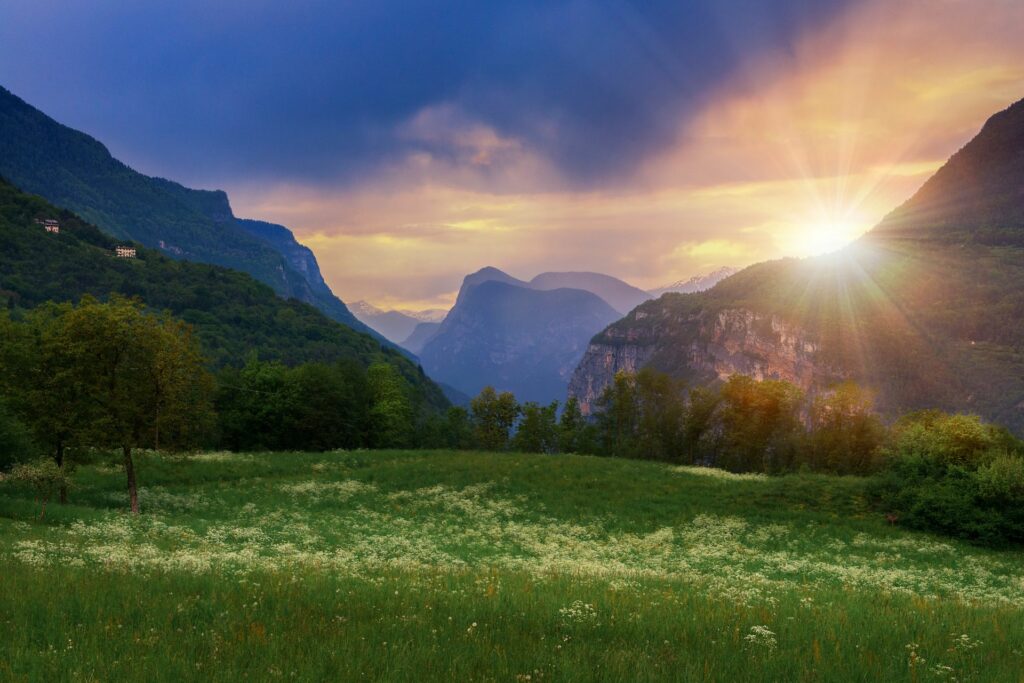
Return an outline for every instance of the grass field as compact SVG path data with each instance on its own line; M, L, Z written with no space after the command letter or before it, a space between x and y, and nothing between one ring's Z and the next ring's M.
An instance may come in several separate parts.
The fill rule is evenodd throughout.
M51 505L42 524L32 495L0 482L0 680L441 680L504 681L633 680L802 681L1024 681L1024 552L986 550L892 527L866 504L864 479L802 475L767 478L641 462L586 457L434 452L334 452L138 457L143 515L127 516L122 473L113 464L81 467L69 506Z

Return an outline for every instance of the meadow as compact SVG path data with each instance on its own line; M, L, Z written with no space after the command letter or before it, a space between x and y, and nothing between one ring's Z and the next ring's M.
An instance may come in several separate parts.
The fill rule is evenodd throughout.
M31 492L0 480L0 679L19 681L207 680L740 681L1024 681L1024 550L989 550L892 526L868 501L867 479L803 474L771 477L610 458L434 451L337 451L322 453L210 453L188 456L142 453L137 460L142 515L129 516L122 472L113 460L79 467L69 505L51 504L41 522Z

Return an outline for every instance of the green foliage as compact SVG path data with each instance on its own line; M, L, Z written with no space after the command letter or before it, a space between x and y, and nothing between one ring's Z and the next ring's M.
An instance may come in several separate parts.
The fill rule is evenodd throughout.
M597 422L601 435L602 452L617 457L637 457L638 453L637 434L640 415L637 397L636 379L634 375L621 371L615 375L612 383L606 388L597 402Z
M219 441L222 446L234 450L259 450L282 449L324 450L368 446L372 399L364 368L353 361L340 361L334 364L305 364L292 369L275 362L264 362L251 358L242 370L227 368L218 375L215 403L219 421Z
M747 376L732 375L722 387L718 418L719 426L713 448L716 455L715 464L731 471L776 473L791 470L795 467L804 432L800 417L800 412L803 396L798 387L783 381L775 380L757 381Z
M6 401L0 400L0 472L7 470L12 466L27 459L37 452L37 447L33 442L29 430L8 406Z
M466 409L460 406L453 406L448 409L444 415L432 415L421 425L417 441L421 448L435 449L468 450L475 447L475 435L470 415Z
M561 453L595 454L599 452L597 429L582 414L578 400L574 397L570 397L563 408L558 427L558 448Z
M498 393L490 386L483 389L478 396L471 400L470 406L476 442L485 450L494 451L502 451L508 449L510 432L513 427L520 412L520 407L513 394L509 392Z
M866 474L875 469L877 452L886 438L886 430L875 412L871 398L868 394L854 383L847 381L814 399L810 410L809 441L799 460L814 470L834 472L840 474Z
M23 324L1 323L8 344L0 358L6 376L5 387L24 422L30 425L38 442L46 446L55 467L65 474L65 449L69 446L119 448L123 455L133 513L138 511L132 449L143 447L180 449L198 444L211 417L212 380L190 328L166 314L158 316L145 312L140 303L116 297L106 304L85 295L77 306L51 304L31 313Z
M382 363L376 363L367 370L367 378L372 404L370 411L372 441L374 446L387 448L404 447L411 445L413 434L413 415L411 403L399 375L392 366Z
M558 402L543 406L535 402L527 402L521 405L521 418L512 441L513 450L535 453L554 453L558 451L560 434L557 416L558 410Z
M877 479L876 492L882 504L900 523L910 527L938 532L988 544L1024 543L1024 449L1002 430L985 423L975 416L942 414L932 411L908 416L895 426L891 439L883 451L885 467Z
M681 382L664 373L657 372L649 368L643 368L636 376L636 398L638 409L637 434L637 451L642 457L663 460L680 460L680 448L686 415L684 388Z

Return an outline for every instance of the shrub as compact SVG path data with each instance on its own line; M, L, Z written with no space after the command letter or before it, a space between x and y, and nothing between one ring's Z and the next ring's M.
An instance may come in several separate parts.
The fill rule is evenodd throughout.
M9 478L12 482L24 484L34 489L37 501L41 503L40 519L44 518L48 501L60 489L69 487L70 483L67 473L50 458L42 458L37 460L16 465L11 471Z
M970 415L949 415L930 411L903 418L894 429L890 442L883 452L885 468L876 479L876 491L883 505L894 514L900 523L913 528L938 532L992 545L1024 542L1024 462L1019 445L1003 431Z

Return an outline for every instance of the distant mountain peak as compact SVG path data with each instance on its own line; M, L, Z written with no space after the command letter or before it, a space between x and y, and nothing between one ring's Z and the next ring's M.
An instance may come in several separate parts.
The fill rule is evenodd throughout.
M696 275L689 278L677 281L649 291L652 297L656 298L668 292L685 293L694 293L707 290L714 286L720 281L736 273L740 269L730 266L724 266L709 273Z

